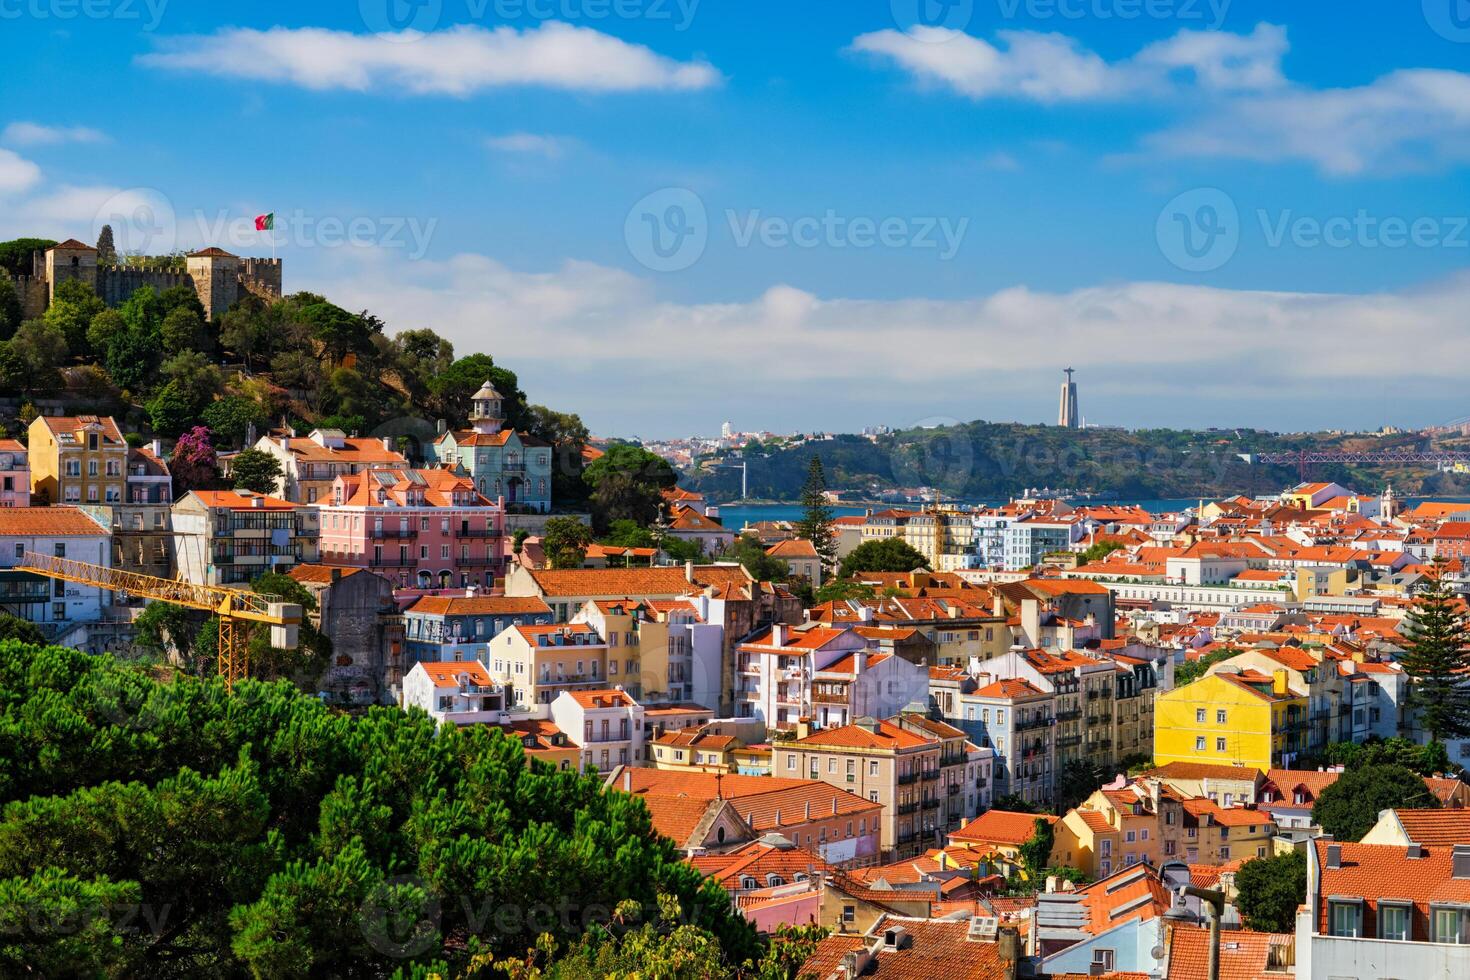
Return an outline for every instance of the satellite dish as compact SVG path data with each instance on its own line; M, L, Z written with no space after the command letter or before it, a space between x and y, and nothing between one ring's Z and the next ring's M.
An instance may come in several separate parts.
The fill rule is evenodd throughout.
M1155 945L1150 951L1150 957L1156 961L1159 961L1163 959L1166 951L1162 945Z

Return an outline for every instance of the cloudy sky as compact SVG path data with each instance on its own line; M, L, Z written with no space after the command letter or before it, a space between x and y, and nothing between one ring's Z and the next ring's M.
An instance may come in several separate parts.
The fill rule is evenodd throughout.
M579 413L600 434L659 436L713 432L727 418L743 429L838 430L980 418L1053 421L1061 367L1077 367L1083 415L1095 424L1304 428L1432 424L1470 415L1464 380L1470 300L1470 26L1461 0L860 0L416 0L227 4L167 0L28 0L0 7L6 111L0 118L0 234L92 238L109 220L123 248L154 252L210 244L286 260L287 289L315 289L403 328L427 326L516 370L532 399ZM254 215L275 212L274 235L253 230Z

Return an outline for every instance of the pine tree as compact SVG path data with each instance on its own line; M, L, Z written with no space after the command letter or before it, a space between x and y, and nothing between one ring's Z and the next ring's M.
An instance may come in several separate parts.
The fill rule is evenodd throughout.
M104 224L101 229L96 247L98 253L97 260L99 265L112 265L116 263L117 259L113 230L109 224Z
M1399 662L1414 681L1413 696L1418 708L1420 721L1434 740L1470 735L1470 627L1461 597L1444 581L1445 563L1437 559L1429 576L1429 586L1416 596L1404 629L1407 651Z
M822 461L819 455L814 454L810 460L808 474L801 496L804 513L797 525L798 534L812 543L824 565L830 567L836 563L836 541L833 529L833 514L825 495L827 487Z

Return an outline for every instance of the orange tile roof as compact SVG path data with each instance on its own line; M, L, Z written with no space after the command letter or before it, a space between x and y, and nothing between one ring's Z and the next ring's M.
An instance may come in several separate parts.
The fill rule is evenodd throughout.
M1231 780L1254 782L1260 775L1260 771L1252 767L1183 762L1176 761L1149 771L1145 775L1188 780L1208 779Z
M812 542L805 539L796 538L778 542L767 549L766 553L771 556L788 559L814 559L818 557L816 550Z
M1268 972L1267 967L1271 948L1292 946L1294 939L1292 935L1224 929L1221 934L1219 963L1221 980L1279 980L1292 975L1290 971ZM1168 980L1208 980L1210 930L1181 924L1174 927L1170 939L1168 957Z
M201 501L206 507L247 510L257 509L272 510L294 510L298 505L275 497L242 490L195 490L190 493ZM253 503L258 500L259 504Z
M899 949L878 948L875 964L864 975L893 980L1001 980L1012 975L1001 959L998 944L968 938L969 921L953 919L923 919L886 915L873 929L903 928L911 941ZM823 980L840 975L840 962L854 947L848 936L838 935L824 939L798 973Z
M286 574L294 580L302 583L325 584L330 583L333 579L333 574L336 573L339 579L345 579L356 574L367 570L360 567L352 566L335 567L324 565L309 565L304 564L293 566Z
M1396 845L1382 845L1342 842L1340 868L1327 868L1327 840L1314 841L1320 873L1319 895L1360 897L1369 910L1376 912L1378 899L1414 902L1418 910L1414 925L1414 939L1422 939L1423 921L1428 918L1430 902L1470 903L1470 879L1455 879L1452 874L1452 845L1427 846L1422 857L1409 858L1406 848ZM1320 901L1317 913L1319 931L1326 929L1327 902Z
M394 450L384 447L381 439L373 438L343 437L343 447L337 448L324 446L308 437L287 437L285 449L299 460L313 462L381 463L399 467L406 467L408 461L404 455Z
M406 609L406 613L433 615L551 615L551 609L539 597L476 596L472 597L426 596L421 597Z
M1171 908L1172 898L1157 871L1146 863L1124 868L1076 891L1089 915L1088 931L1097 935L1131 919L1149 919L1161 916Z
M94 424L100 427L103 443L118 447L125 445L125 440L115 420L110 416L78 415L80 416L42 416L41 419L46 428L55 436L63 434L74 434L79 430Z
M1460 809L1417 809L1413 810L1397 809L1395 815L1411 841L1427 846L1447 846L1457 844L1470 844L1470 810Z
M495 684L479 660L441 662L420 661L418 665L428 676L435 687L457 687L462 678L474 684L489 687Z
M1025 679L1014 678L995 681L976 690L974 696L983 697L1016 699L1024 699L1045 694Z
M623 690L611 689L581 690L568 692L583 708L597 709L637 707L637 702Z
M922 747L935 744L934 740L912 733L886 720L876 722L877 731L872 731L858 724L850 724L816 732L788 744L806 747L871 748L897 750Z
M990 810L949 834L949 841L989 843L1009 845L1020 845L1030 840L1035 833L1035 823L1039 819L1053 825L1061 818L1046 814L1029 814L1010 811Z
M79 508L70 506L0 508L0 537L6 537L108 535L108 531Z
M696 590L698 585L687 581L683 568L608 568L597 569L531 570L530 575L545 595L556 597L572 596L633 597L649 595L680 596Z

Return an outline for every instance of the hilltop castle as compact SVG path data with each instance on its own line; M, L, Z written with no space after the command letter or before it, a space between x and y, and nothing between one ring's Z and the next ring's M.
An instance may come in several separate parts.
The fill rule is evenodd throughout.
M184 272L162 259L136 266L99 265L97 249L71 238L34 254L32 275L12 277L26 317L39 317L53 300L57 284L73 278L85 282L110 308L122 304L137 290L147 285L159 290L186 285L195 291L209 320L215 320L247 293L271 300L281 297L282 267L280 258L242 258L214 246L186 255Z

